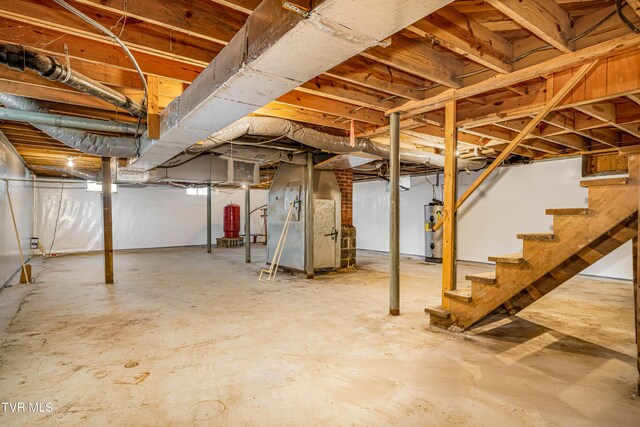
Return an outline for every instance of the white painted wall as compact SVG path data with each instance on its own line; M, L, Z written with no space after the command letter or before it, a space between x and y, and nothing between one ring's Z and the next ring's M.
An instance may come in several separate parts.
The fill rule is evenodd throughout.
M458 257L462 260L486 262L488 256L517 252L521 250L521 241L515 238L517 233L530 232L547 232L552 230L552 217L544 214L546 208L587 207L587 190L578 186L581 175L581 160L576 158L499 168L476 192L463 206L459 213L458 232ZM389 203L384 181L371 181L354 184L354 224L357 230L357 246L361 249L388 251L389 238L388 225ZM400 249L403 254L424 255L424 219L423 206L432 200L432 187L423 176L413 176L411 180L411 189L401 193L401 216ZM586 270L584 274L632 280L631 242L629 242ZM461 172L458 177L458 195L467 189L479 174ZM440 187L436 190L437 196L441 200L442 191ZM428 179L435 184L435 174Z
M4 179L23 179L31 177L21 159L10 144L0 133L0 181L0 219L0 286L4 285L21 267L21 263L16 236L14 230L6 190L8 184L9 188L20 239L22 249L25 257L29 258L29 239L32 235L33 217L33 191L32 184L28 182L8 181Z
M135 188L120 186L118 193L113 195L113 232L115 249L130 249L196 245L206 245L206 196L187 196L184 189L167 187L143 187ZM52 252L57 253L81 252L102 249L102 222L101 193L87 193L85 184L68 184L62 191L62 202L54 246ZM61 185L39 183L36 187L36 231L45 250L49 251L53 236L58 209L60 205ZM232 202L241 206L241 221L244 221L244 190L221 190L212 192L212 238L215 245L215 238L223 236L222 225L223 207ZM251 209L266 204L267 190L251 190ZM252 233L264 232L258 211L252 215Z

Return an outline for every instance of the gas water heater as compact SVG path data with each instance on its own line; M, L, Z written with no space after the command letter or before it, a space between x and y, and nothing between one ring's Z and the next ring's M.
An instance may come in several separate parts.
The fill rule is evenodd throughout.
M443 238L442 227L435 231L433 229L437 222L442 218L443 204L437 200L433 200L432 202L424 206L425 228L425 261L428 262L441 263L442 261Z

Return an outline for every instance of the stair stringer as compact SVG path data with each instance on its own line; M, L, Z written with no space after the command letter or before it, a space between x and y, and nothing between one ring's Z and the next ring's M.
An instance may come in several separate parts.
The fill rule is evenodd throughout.
M523 245L523 256L525 260L523 265L496 264L496 284L490 285L472 282L471 294L472 298L469 302L450 300L450 316L449 323L463 329L467 328L475 323L555 269L591 243L626 221L638 211L638 177L634 175L629 177L629 182L622 186L601 186L589 188L589 207L586 215L565 216L562 220L554 218L554 223L558 228L554 233L554 239L549 241L524 240ZM629 170L638 170L637 155L629 158Z

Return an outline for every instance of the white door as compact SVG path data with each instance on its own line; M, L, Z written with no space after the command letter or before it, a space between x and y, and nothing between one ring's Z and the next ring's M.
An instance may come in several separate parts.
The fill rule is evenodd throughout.
M335 200L319 199L314 199L314 269L332 268L336 267L337 252L340 248L339 233L336 227L336 204Z

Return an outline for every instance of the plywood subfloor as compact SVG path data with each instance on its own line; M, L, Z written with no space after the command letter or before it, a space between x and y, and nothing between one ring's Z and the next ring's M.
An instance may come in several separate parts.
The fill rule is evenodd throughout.
M0 292L3 310L14 310L1 327L4 341L0 349L0 399L4 402L51 402L53 413L0 413L1 425L183 425L274 426L369 425L373 426L476 425L602 425L635 426L640 424L640 401L634 394L636 379L632 322L632 284L578 277L512 319L462 334L430 329L423 308L439 302L439 266L425 265L416 259L402 258L401 317L387 316L387 261L383 254L359 252L359 271L321 276L314 281L281 273L275 283L259 283L256 279L265 258L261 245L254 252L254 264L244 264L243 249L215 249L211 255L199 247L116 253L116 286L101 285L103 260L100 255L69 256L33 262L37 283L26 289L17 285ZM462 263L461 274L481 272L490 267Z

